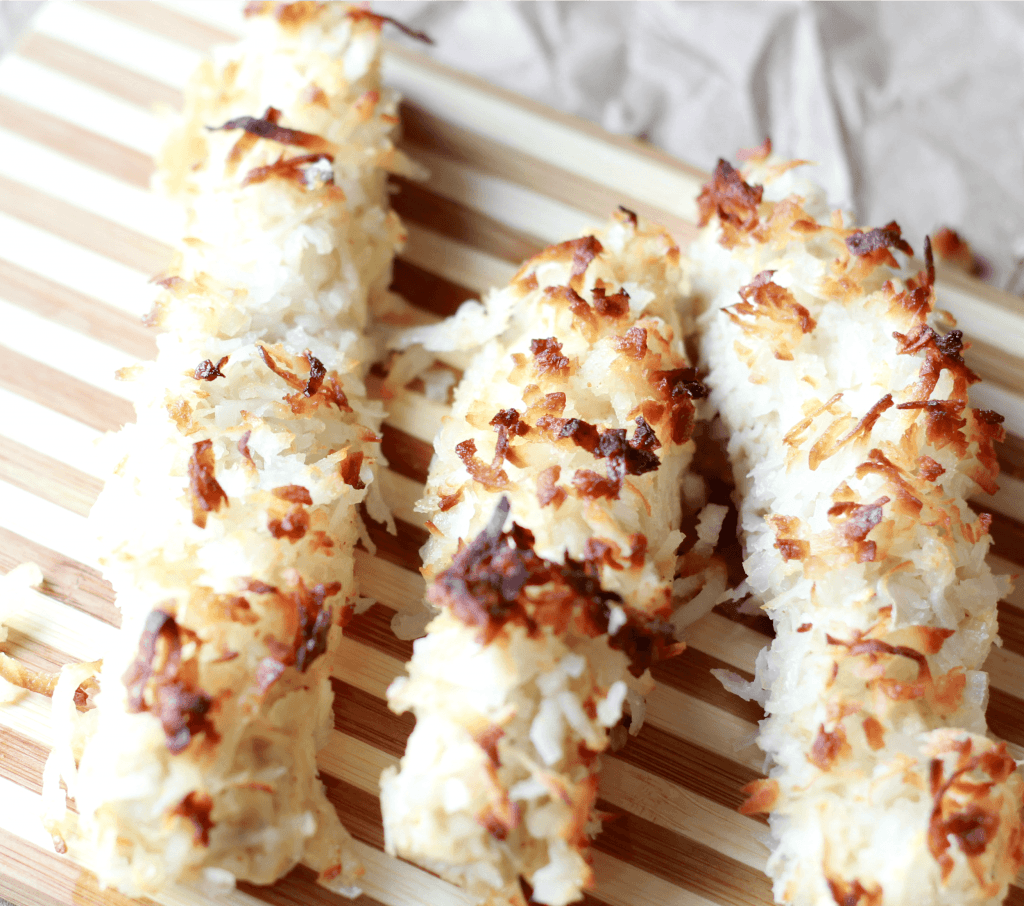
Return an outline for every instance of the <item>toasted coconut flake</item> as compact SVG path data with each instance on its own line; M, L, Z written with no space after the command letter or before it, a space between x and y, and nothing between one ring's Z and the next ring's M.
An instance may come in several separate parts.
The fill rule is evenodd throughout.
M769 813L774 809L778 801L780 792L777 781L770 779L759 779L744 786L741 791L748 797L738 809L740 814L749 815Z
M887 226L866 231L856 230L845 238L845 243L850 252L858 257L875 256L878 252L883 252L882 260L876 263L887 263L894 267L899 265L886 250L895 248L909 256L913 256L913 248L901 237L901 227L893 220Z
M209 831L215 825L210 816L213 805L213 798L207 794L194 791L188 794L171 812L172 815L184 817L192 823L194 828L193 842L204 847L209 846Z
M722 244L729 248L736 245L741 234L753 231L758 225L758 208L763 196L763 187L758 185L748 185L736 170L725 159L719 159L711 180L702 190L697 200L699 215L699 226L705 226L717 214L722 227Z
M618 205L618 210L635 229L638 225L638 218L636 213L630 209L622 205Z
M192 521L198 528L206 528L207 513L218 511L221 507L229 504L227 496L214 476L215 462L211 441L205 440L193 444L193 452L188 464L188 469L192 506Z
M243 116L234 118L217 127L206 127L210 131L244 130L248 135L273 141L283 144L307 148L315 152L331 151L332 145L321 137L311 133L279 126L280 111L269 107L263 117Z
M4 653L0 653L0 678L19 688L41 694L47 697L52 697L60 676L60 672L49 672L35 669ZM75 706L81 711L88 710L91 699L99 689L94 677L90 678L79 685L74 694ZM83 663L81 666L90 666L98 670L102 661Z
M212 381L218 378L223 378L224 374L221 370L228 360L229 356L223 356L215 366L210 359L206 359L197 366L193 375L196 380Z
M349 7L347 15L355 21L372 21L379 29L385 24L391 24L410 37L428 44L435 43L426 33L414 30L399 20L390 16L376 14L367 9L356 7Z
M183 752L197 735L204 734L211 740L219 737L208 715L213 704L212 697L197 689L187 677L188 663L183 662L181 634L175 618L167 611L155 610L150 613L140 640L138 656L121 678L128 691L128 712L133 713L152 711L158 717L165 733L167 749L174 755Z
M726 309L726 313L742 327L745 333L767 338L771 343L775 357L779 359L792 360L794 350L804 335L812 331L816 323L806 308L797 302L792 292L772 282L774 271L766 270L758 274L752 282L740 289L739 293L743 301Z
M318 189L334 183L333 156L326 153L321 152L287 158L282 155L275 163L250 169L242 181L243 186L258 184L272 178L278 178L294 182L303 188L310 189Z
M881 906L883 893L881 886L877 884L867 889L858 878L847 881L829 877L827 881L830 893L837 906Z
M969 275L984 278L988 269L985 261L974 253L970 245L959 233L948 227L942 227L931 237L934 251L942 261L961 270Z

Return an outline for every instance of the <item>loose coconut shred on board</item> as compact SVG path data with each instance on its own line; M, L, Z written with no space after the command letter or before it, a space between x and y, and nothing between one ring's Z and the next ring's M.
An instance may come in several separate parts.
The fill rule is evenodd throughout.
M48 765L45 787L49 827L102 881L133 895L155 893L176 882L228 888L238 879L269 884L301 862L317 871L320 883L350 896L358 893L359 859L317 776L316 756L333 729L330 656L357 601L352 552L361 532L360 504L378 521L390 520L377 488L382 408L367 400L363 376L377 352L366 328L387 304L392 260L405 235L387 200L387 173L413 171L392 145L398 98L379 84L379 18L337 4L251 4L246 39L201 66L186 91L185 111L158 159L158 182L187 211L187 230L152 317L162 329L158 359L134 375L137 420L114 439L117 465L92 513L105 573L115 587L123 625L104 661L93 730L82 753L72 748L73 716L56 689L57 745ZM78 820L65 808L61 780L77 802Z
M726 678L727 685L766 707L758 741L773 765L768 779L753 784L745 812L768 812L774 845L768 865L777 901L795 906L829 903L875 906L999 904L1024 861L1024 783L1005 746L984 736L987 677L981 669L996 635L996 603L1009 589L1007 577L993 576L987 564L989 516L973 514L964 500L976 487L993 493L997 469L993 444L1003 436L999 415L969 407L967 389L978 379L964 363L962 335L935 305L934 274L928 241L923 272L902 271L893 252L912 252L896 223L868 231L850 228L838 212L830 212L821 189L792 172L799 162L779 161L765 147L739 173L723 161L699 200L704 229L689 253L710 402L726 426L740 504L747 582L775 623L776 640L758 659L756 679L749 684Z

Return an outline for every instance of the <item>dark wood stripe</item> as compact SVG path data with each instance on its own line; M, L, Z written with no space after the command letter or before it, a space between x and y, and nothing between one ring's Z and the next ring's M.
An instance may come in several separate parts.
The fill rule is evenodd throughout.
M638 735L630 738L626 745L611 756L730 809L738 809L746 798L740 788L763 775L720 754L679 738L648 723L644 725Z
M440 316L445 317L454 314L462 303L469 299L479 299L479 294L474 291L422 269L399 256L395 261L391 289L415 306Z
M373 522L365 512L365 507L361 507L363 522L371 539L377 546L376 557L417 573L422 564L418 552L427 539L427 533L423 528L412 525L396 518L397 535L390 534L382 524Z
M339 679L332 677L331 681L334 694L334 725L336 729L396 758L400 758L404 752L407 740L415 724L415 717L410 713L395 715L382 700Z
M135 26L159 36L205 52L221 44L236 42L237 36L156 4L140 4L131 0L85 0L92 6L103 12L117 17Z
M155 331L143 325L139 319L110 305L23 269L15 264L0 259L0 294L9 301L41 317L141 359L155 358L157 348Z
M1024 480L1024 439L1019 438L1008 434L1005 440L995 445L1001 474L1008 474L1020 479Z
M605 823L603 829L594 842L594 848L630 864L676 886L725 904L756 906L772 902L771 883L763 873L721 853L711 847L632 814L620 814ZM617 808L599 799L598 808L616 814Z
M182 106L182 93L175 88L59 40L37 32L30 32L17 45L17 54L49 68L57 70L79 82L93 86L141 107L149 109L155 104L162 104L177 108Z
M990 530L993 540L992 553L997 555L1015 564L1024 566L1024 525L999 513L992 513L993 520Z
M134 407L128 401L78 380L50 366L29 358L4 346L0 346L0 387L47 408L102 431L116 430L135 419ZM41 337L36 341L42 344L46 341Z
M1004 906L1024 906L1024 888L1017 886L1011 886L1007 897L1004 902Z
M387 459L389 469L421 484L425 484L433 452L432 446L385 422L382 431L382 451Z
M748 702L725 690L717 679L709 672L713 669L724 669L741 675L748 680L753 679L752 675L736 668L708 654L691 647L686 649L682 654L652 666L652 675L658 682L693 696L754 725L764 717L763 709L755 702Z
M102 481L63 462L58 461L7 438L0 436L0 479L82 516L87 516L102 486Z
M70 606L114 626L120 626L120 614L114 603L115 596L112 587L96 570L66 556L22 537L0 526L0 573L5 574L21 563L33 562L39 565L44 575L43 593L65 605Z
M153 275L165 270L171 263L173 252L171 248L158 241L63 200L7 178L0 175L0 209L7 214L143 273Z
M998 614L999 624L999 634L1006 649L1020 655L1024 656L1024 610L1001 601Z
M76 160L101 172L143 189L148 189L154 167L149 156L106 137L41 111L7 98L0 97L0 126L58 152L67 154Z
M412 155L420 148L442 155L450 160L531 189L602 220L607 219L620 204L669 229L678 242L687 246L697 234L695 225L663 209L507 146L476 132L456 126L437 115L405 101L401 106L400 114L403 124L403 148ZM549 117L554 113L544 110L540 114ZM666 199L666 205L670 207L674 199ZM420 59L414 54L409 54L416 62ZM677 161L674 167L683 168Z
M762 613L751 614L740 612L741 602L728 602L714 607L715 613L741 625L764 636L767 644L774 636L774 629L770 618Z
M391 198L392 206L403 219L420 224L496 257L517 265L541 251L547 245L543 240L509 226L490 216L433 193L422 184L396 176L393 181L401 190Z
M411 659L413 651L413 642L409 640L400 640L392 633L390 624L395 611L381 603L376 603L365 612L352 618L344 630L345 637L361 643L404 663Z
M990 731L998 737L1009 742L1024 747L1024 702L1005 691L990 686L989 699L986 716Z

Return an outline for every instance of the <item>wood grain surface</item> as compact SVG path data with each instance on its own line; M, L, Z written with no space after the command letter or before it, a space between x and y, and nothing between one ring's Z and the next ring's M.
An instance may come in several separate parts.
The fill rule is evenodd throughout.
M113 372L155 353L155 338L140 322L155 295L148 281L168 264L177 214L148 192L152 154L161 139L159 107L174 108L191 68L214 46L232 40L240 24L235 4L52 1L14 52L0 66L0 572L31 559L47 577L37 608L12 618L5 651L46 670L90 656L119 621L111 590L94 567L86 518L103 480L94 442L135 417ZM429 319L447 314L492 286L504 284L525 257L604 218L620 203L666 224L683 244L690 240L701 173L652 149L499 90L396 46L391 48L385 77L403 92L404 148L432 172L424 184L397 180L394 205L408 225L410 240L395 269L394 286ZM720 606L690 631L688 651L656 669L647 723L637 738L603 763L600 807L616 815L595 842L596 889L586 899L615 906L769 905L764 820L738 814L742 785L761 775L763 758L752 742L761 710L725 692L708 670L724 666L750 678L757 653L770 638L770 623ZM377 787L380 771L400 758L412 720L388 712L383 693L412 652L388 628L393 611L415 605L423 591L417 551L426 534L414 510L444 406L427 400L413 383L391 403L384 439L390 468L381 478L399 520L397 537L375 530L376 556L360 553L356 567L365 594L379 602L353 622L333 667L336 730L319 760L327 790L367 864L365 906L463 906L468 898L430 873L384 855ZM42 766L50 743L49 702L31 693L12 705L0 706L0 894L19 906L130 903L113 891L100 892L89 870L55 853L38 820ZM970 279L943 273L938 296L974 343L968 363L986 378L975 400L1006 415L1010 436L999 452L1005 475L999 494L975 502L994 514L992 563L1000 572L1019 572L1024 560L1024 305ZM1024 592L1000 604L1002 646L991 657L990 728L1024 758ZM248 885L216 898L172 888L155 900L161 904L323 904L347 902L315 886L313 872L301 866L269 889ZM1024 905L1024 877L1012 888L1008 903ZM742 578L733 549L733 578Z

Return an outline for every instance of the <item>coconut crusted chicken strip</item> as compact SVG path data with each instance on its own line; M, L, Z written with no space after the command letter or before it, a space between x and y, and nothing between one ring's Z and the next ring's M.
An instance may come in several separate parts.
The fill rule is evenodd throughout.
M526 263L509 286L438 329L414 334L428 344L489 329L457 389L453 412L440 429L422 510L430 514L433 536L423 551L430 601L441 611L415 646L408 674L389 688L389 704L395 712L414 711L418 719L400 768L382 777L386 847L460 883L483 900L524 902L523 878L537 903L563 904L579 898L591 881L586 847L601 825L595 810L597 753L605 749L628 699L638 729L651 657L672 646L677 625L709 609L725 586L722 574L707 582L704 567L725 511L718 506L707 509L688 553L680 559L680 489L693 453L694 400L704 394L683 352L677 247L666 233L624 212L599 233L553 246ZM503 533L509 509L516 524Z
M741 174L723 160L698 200L705 228L691 250L693 287L703 307L701 348L713 405L727 428L738 493L749 585L773 620L777 638L758 660L756 681L739 692L761 700L767 712L758 740L772 764L769 780L755 784L747 811L769 811L774 847L769 866L778 903L873 906L999 903L1024 860L1024 785L1004 744L985 738L986 676L981 669L996 635L996 602L1009 586L986 565L989 517L973 515L964 499L976 486L993 492L997 466L992 444L1003 436L998 414L969 407L967 389L977 379L962 359L962 337L936 308L930 249L926 246L927 270L900 281L894 251L912 254L896 223L872 230L848 229L839 213L830 214L823 193L764 148Z
M176 882L229 886L236 878L269 884L301 860L319 872L321 883L352 895L362 868L317 775L316 756L333 727L330 658L357 600L352 553L361 531L360 503L377 519L387 518L374 481L382 410L365 398L364 375L374 352L365 331L371 313L385 302L393 255L403 239L401 224L387 206L386 171L403 166L391 143L398 98L379 86L379 19L342 5L250 4L249 32L242 44L200 68L187 91L185 113L159 160L161 183L188 211L187 233L156 309L162 334L157 361L134 374L138 419L115 439L121 460L92 513L105 572L114 584L124 623L114 648L106 653L95 725L76 774L71 752L55 752L48 769L55 830L61 833L59 773L76 799L81 820L71 843L104 882L136 895Z

